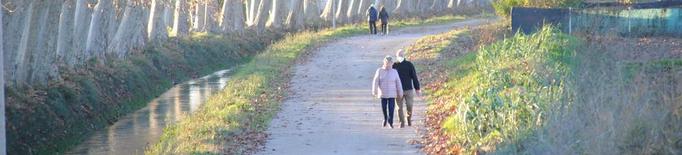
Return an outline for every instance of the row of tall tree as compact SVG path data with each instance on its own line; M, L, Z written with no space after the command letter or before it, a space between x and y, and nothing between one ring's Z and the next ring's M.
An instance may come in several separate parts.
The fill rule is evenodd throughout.
M340 24L357 22L366 20L366 12L370 5L384 6L397 17L421 16L455 9L460 6L474 2L474 0L4 0L2 4L5 17L2 22L4 32L3 37L5 69L5 77L9 85L46 85L49 80L59 80L59 69L63 67L75 67L93 58L124 58L131 53L138 51L148 45L155 45L166 41L171 37L186 37L195 32L206 32L218 34L243 34L248 31L264 31L268 29L278 31L296 31L312 27L327 27L334 21Z

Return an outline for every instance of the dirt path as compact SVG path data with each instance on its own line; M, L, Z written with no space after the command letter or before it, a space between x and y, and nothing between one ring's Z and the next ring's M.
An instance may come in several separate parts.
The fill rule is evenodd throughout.
M423 127L423 120L425 105L423 101L417 99L414 109L414 117L415 123L412 127L398 128L397 112L394 121L395 129L382 128L381 124L383 119L379 101L371 96L371 82L374 72L380 65L383 55L393 55L396 50L410 45L420 38L429 35L445 32L454 28L483 24L489 20L477 19L460 22L438 25L409 28L396 31L387 36L362 36L352 37L335 41L313 52L309 60L295 67L295 72L290 90L293 91L283 103L281 110L271 123L267 132L271 135L264 149L257 154L423 154L416 145L409 144L420 139L418 132L419 128Z

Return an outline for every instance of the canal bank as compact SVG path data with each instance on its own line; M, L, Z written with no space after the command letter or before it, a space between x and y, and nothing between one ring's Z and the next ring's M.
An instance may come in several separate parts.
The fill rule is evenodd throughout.
M91 135L82 143L65 154L143 154L146 146L157 141L163 132L163 128L167 125L182 119L196 110L207 98L223 88L227 83L230 74L230 70L222 70L212 74L185 82L177 85L167 91L147 104L147 106L120 118L117 122L108 127L98 131Z
M245 37L229 37L207 34L194 34L191 38L183 39L177 39L152 47L145 48L142 52L130 56L123 60L110 59L106 60L94 59L83 65L72 70L63 70L60 74L61 79L54 79L46 87L7 88L8 146L8 154L58 154L66 152L82 142L95 131L102 129L114 123L120 118L145 106L153 99L157 97L172 87L174 83L188 80L193 77L204 75L248 61L256 54L260 52L272 42L281 38L282 34L270 33L265 33L259 36Z

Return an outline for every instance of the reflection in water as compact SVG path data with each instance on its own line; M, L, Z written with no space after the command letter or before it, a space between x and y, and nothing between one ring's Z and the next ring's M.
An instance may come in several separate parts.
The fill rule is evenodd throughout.
M229 72L227 69L201 78L192 80L174 87L152 101L145 107L135 112L122 117L115 123L105 129L96 132L74 149L66 154L109 154L114 155L143 154L146 146L154 143L158 140L167 124L171 124L181 119L186 115L194 111L211 95L217 91L221 90L227 83Z

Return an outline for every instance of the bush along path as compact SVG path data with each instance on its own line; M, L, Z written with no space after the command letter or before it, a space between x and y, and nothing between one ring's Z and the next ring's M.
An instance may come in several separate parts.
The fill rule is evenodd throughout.
M502 40L502 35L509 33L499 28L505 25L491 25L470 31L462 30L443 35L447 41L443 42L439 48L431 49L417 45L412 47L415 51L413 56L421 59L416 64L429 63L435 64L433 69L423 69L422 76L431 83L425 87L429 104L427 118L429 130L423 140L426 146L425 151L431 154L449 154L486 152L493 151L497 145L514 141L530 133L542 125L547 110L564 99L565 86L572 71L572 59L578 43L572 37L559 33L550 26L533 35L518 35Z
M256 56L244 65L238 67L223 91L212 96L196 111L190 116L166 128L158 143L151 146L146 150L145 154L190 154L195 153L218 154L237 154L252 153L264 142L267 136L264 132L273 115L279 110L279 104L288 93L285 91L289 86L292 68L295 64L296 60L300 60L309 56L307 52L322 44L337 38L348 37L366 32L365 25L354 25L331 30L324 30L317 32L303 32L288 36L269 47L263 53ZM395 28L420 25L441 24L463 19L465 17L451 16L443 16L422 20L413 19L394 22Z

